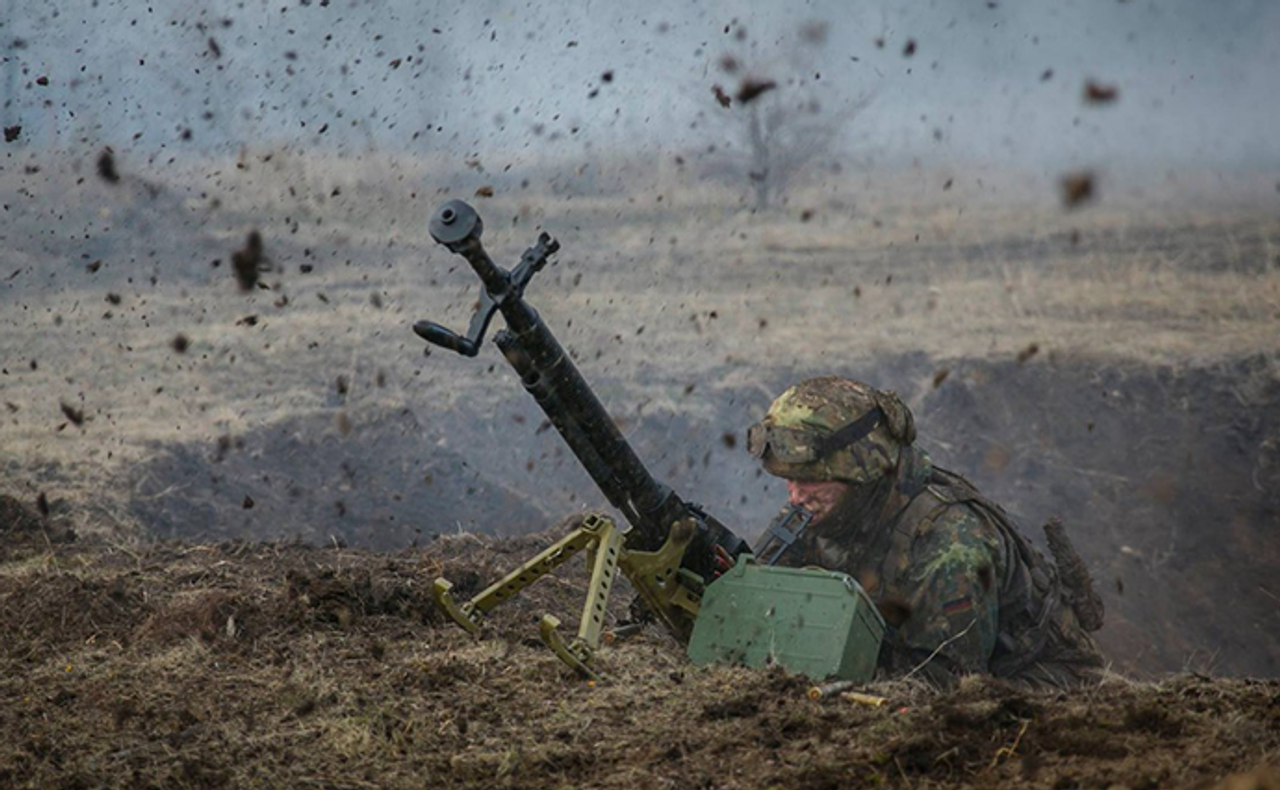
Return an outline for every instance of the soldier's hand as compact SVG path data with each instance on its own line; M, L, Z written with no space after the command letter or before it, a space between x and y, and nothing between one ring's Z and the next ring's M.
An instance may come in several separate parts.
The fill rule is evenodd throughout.
M715 543L713 555L713 579L717 579L725 572L732 568L734 564L734 559L724 547Z

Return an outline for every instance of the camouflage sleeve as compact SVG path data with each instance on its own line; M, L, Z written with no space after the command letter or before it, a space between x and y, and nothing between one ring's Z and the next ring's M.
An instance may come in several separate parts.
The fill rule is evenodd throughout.
M912 662L912 666L899 669L910 670L937 652L923 673L936 681L950 684L958 674L986 672L996 644L999 619L999 598L998 581L1002 576L1004 561L1000 539L968 506L960 505L948 508L917 536L911 550L906 579L910 587L908 601L910 614L898 629L897 640L904 661Z

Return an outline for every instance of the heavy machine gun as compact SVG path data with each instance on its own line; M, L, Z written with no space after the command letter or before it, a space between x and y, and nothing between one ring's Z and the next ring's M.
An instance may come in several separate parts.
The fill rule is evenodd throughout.
M437 578L433 591L438 604L468 631L478 631L483 615L580 551L594 551L593 570L577 638L566 643L558 633L559 620L547 614L540 625L542 638L565 662L590 678L597 674L590 664L602 636L605 605L618 569L628 577L647 607L682 643L689 640L704 587L715 577L717 553L735 557L748 551L747 543L697 505L687 501L652 477L546 324L524 298L525 288L560 247L545 231L512 271L496 266L480 242L484 224L475 209L461 200L450 200L437 210L428 225L433 239L467 260L482 282L482 295L465 337L431 321L418 321L412 329L426 341L466 356L476 356L494 314L500 312L507 324L493 340L610 504L623 514L631 529L623 531L607 516L589 515L559 541L471 599L462 603L453 598L449 581Z

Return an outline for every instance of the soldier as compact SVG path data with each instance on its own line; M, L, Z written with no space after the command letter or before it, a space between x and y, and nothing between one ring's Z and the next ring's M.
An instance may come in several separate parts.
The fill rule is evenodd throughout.
M961 674L986 673L1038 685L1071 686L1095 680L1103 661L1087 631L1101 627L1102 607L1081 561L1055 521L1045 527L1058 568L1035 550L1003 511L960 476L933 466L927 454L915 445L913 415L896 395L839 377L809 379L783 393L748 434L748 448L769 473L787 480L789 506L755 549L756 557L777 556L782 565L815 565L848 573L874 598L890 626L879 662L889 675L917 674L950 686Z

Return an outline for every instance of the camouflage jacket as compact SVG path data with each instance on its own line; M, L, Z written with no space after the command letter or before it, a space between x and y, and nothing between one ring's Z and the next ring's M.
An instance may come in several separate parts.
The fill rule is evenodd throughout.
M874 598L889 625L879 664L888 675L902 675L913 671L947 686L963 673L987 673L1040 685L1067 686L1089 681L1103 662L1091 638L1081 627L1056 570L1019 532L1001 508L980 495L963 477L932 466L925 452L912 447L898 474L894 490L873 523L838 524L805 533L782 559L784 565L815 565L848 573Z

